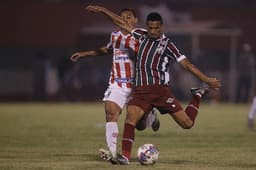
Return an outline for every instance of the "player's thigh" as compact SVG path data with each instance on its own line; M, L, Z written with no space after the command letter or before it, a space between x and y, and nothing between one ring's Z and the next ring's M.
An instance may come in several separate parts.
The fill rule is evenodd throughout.
M185 112L183 109L181 110L180 110L174 113L170 114L173 118L181 127L185 129L189 129L193 126L193 122Z
M120 113L121 115L122 109L117 103L110 101L106 101L104 102L105 108L105 110L106 114L111 115L119 116Z
M177 112L183 109L180 103L177 99L172 92L170 88L166 87L161 87L161 89L160 90L156 89L155 94L157 94L160 96L157 99L153 100L152 104L159 110L161 114L168 114L166 113L172 114Z

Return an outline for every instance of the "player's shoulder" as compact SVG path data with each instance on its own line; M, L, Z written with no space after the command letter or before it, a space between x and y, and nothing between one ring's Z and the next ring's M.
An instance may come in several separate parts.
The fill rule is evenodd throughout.
M163 35L162 39L165 43L166 42L171 45L175 45L175 44L172 38L166 35Z
M167 35L163 33L162 34L161 39L167 41L167 40L171 42L171 38Z
M119 30L115 30L110 33L113 35L121 34L121 31Z
M148 32L146 29L142 28L135 28L131 31L133 32L140 33L144 33Z
M134 28L134 30L143 31L147 32L147 29L141 28Z

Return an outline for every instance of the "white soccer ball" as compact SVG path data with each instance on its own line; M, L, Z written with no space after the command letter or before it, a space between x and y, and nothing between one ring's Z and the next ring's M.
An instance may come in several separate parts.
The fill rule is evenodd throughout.
M157 147L155 145L151 144L144 144L140 146L137 151L137 158L139 162L143 165L150 165L155 164L159 157L159 151Z

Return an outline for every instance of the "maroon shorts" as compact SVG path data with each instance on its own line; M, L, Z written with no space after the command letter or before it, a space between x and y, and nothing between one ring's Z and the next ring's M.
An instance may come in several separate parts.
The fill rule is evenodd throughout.
M128 105L134 105L138 106L144 110L146 114L147 113L153 109L153 107L157 108L160 112L162 114L170 113L174 113L182 109L182 107L179 102L172 93L169 87L168 86L160 85L149 85L147 86L143 86L135 87L132 92L129 100Z

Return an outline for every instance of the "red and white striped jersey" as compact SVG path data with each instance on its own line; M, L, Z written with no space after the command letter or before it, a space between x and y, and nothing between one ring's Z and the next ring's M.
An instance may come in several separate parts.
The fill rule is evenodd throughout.
M134 80L134 65L133 63L135 59L137 51L138 51L138 43L136 39L130 34L125 35L120 31L115 31L111 33L110 42L106 45L109 49L113 50L113 58L112 65L109 82L109 85L112 85L124 88L131 88Z

